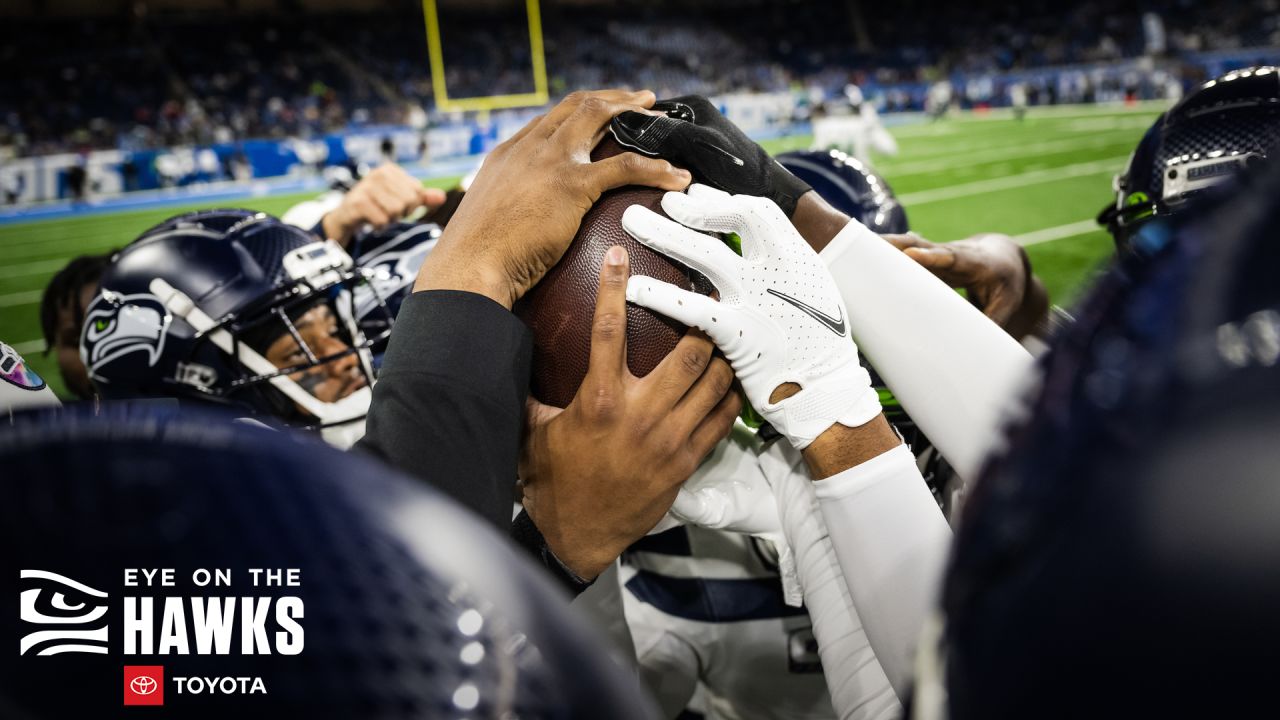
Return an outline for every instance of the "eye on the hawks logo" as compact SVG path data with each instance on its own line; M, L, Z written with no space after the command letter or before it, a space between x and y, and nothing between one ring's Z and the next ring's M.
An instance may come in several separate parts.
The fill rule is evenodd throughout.
M157 296L145 293L122 295L105 291L92 302L86 313L81 344L82 359L92 374L95 368L131 353L144 353L148 366L154 366L161 355L171 317Z
M72 652L107 654L108 626L106 619L108 594L56 573L33 569L20 571L20 581L24 589L20 593L20 620L36 627L20 639L20 654L51 655Z
M164 705L164 666L124 666L124 705Z

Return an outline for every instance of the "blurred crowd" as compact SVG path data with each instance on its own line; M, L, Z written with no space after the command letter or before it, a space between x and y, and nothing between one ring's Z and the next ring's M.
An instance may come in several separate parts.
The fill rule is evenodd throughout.
M566 7L544 2L542 17L549 87L553 99L579 88L624 85L652 88L660 96L807 89L806 95L835 95L850 81L879 90L873 95L884 110L922 110L925 86L946 79L960 84L960 100L998 105L1007 100L1002 77L1031 69L1151 58L1176 67L1172 80L1185 84L1204 79L1176 63L1186 53L1280 45L1277 0L1246 0L1209 4L1180 0L1062 3L1037 0L1015 6L983 2L972 5L765 3L749 6L658 3L661 7ZM385 123L420 127L451 120L436 111L421 15L416 7L402 14L147 17L143 19L35 20L29 32L15 33L0 52L9 81L0 90L0 147L17 156L114 147L139 149L273 137L308 137L356 126ZM533 92L528 26L522 16L454 10L446 16L445 74L451 98ZM1103 99L1135 89L1137 80L1107 79L1116 92L1106 93L1102 81L1074 68L1054 80L1031 84L1032 104Z

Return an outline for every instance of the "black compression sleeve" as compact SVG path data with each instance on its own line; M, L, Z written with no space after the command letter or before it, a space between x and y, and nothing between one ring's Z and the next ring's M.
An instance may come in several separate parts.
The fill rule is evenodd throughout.
M441 290L413 293L401 307L374 391L365 437L356 447L379 457L397 469L428 482L504 530L509 530L532 349L531 333L512 313L490 299L474 293Z

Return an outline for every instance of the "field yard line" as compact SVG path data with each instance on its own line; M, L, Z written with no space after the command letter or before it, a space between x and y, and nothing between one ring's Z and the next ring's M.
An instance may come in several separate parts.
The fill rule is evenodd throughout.
M0 278L14 278L41 275L61 268L71 259L67 257L57 259L4 266L0 266Z
M7 260L42 258L65 255L69 250L78 252L82 254L97 254L105 251L111 247L118 247L126 243L118 241L107 242L100 238L79 238L77 243L71 244L69 238L63 238L49 241L44 245L5 250L0 250L0 256Z
M29 291L12 293L5 295L0 295L0 308L16 306L21 306L38 303L43 294L43 290Z
M36 352L43 352L45 348L45 341L41 339L40 339L11 344L10 347L20 355L24 355Z
M1125 139L1132 137L1132 131L1124 130L1114 130L1098 131L1088 132L1086 137L1078 137L1086 133L1073 133L1050 140L1039 139L1032 142L1025 142L1018 144L1008 144L1009 134L1003 133L993 136L987 141L975 143L955 143L937 151L923 151L913 148L906 148L899 156L886 156L883 161L887 168L896 162L910 158L911 163L930 162L945 158L974 154L985 152L1008 151L1031 148L1046 144L1055 145L1066 143L1078 143L1087 140L1098 142L1101 135L1117 135L1115 142L1119 142L1122 132Z
M1143 114L1155 114L1168 108L1170 103L1163 100L1141 102L1134 106L1125 106L1109 104L1089 105L1033 106L1028 109L1025 122L1038 124L1086 118L1133 116ZM928 138L958 134L964 130L956 126L984 124L1001 121L1010 122L1014 120L1012 109L1002 108L980 115L970 111L957 116L952 116L939 123L925 121L915 124L901 126L890 131L896 136Z
M907 208L929 203L955 199L1038 184L1114 171L1118 170L1126 160L1128 156L1119 156L1108 159L1031 171L1018 174L960 184L899 195L898 200Z
M995 161L1015 159L1080 150L1103 148L1129 141L1131 133L1126 132L1125 136L1109 140L1096 137L1097 133L1088 140L1074 139L1048 141L992 148L982 148L955 153L943 159L932 159L898 165L884 164L883 173L890 178L955 169L957 164L965 164L964 159L971 158L976 161L968 164L984 164ZM945 157L940 155L935 158Z
M1077 236L1104 229L1093 218L1063 225L1043 229L1015 236L1012 238L1020 245L1029 246Z

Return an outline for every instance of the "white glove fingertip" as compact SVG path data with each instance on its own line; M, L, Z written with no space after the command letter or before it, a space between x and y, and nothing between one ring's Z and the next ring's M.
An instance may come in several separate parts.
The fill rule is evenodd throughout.
M724 294L737 290L736 267L741 259L719 239L697 232L638 205L632 205L623 213L622 228L642 244L703 274Z
M626 293L627 301L656 312L686 325L705 329L706 321L705 303L715 303L710 299L648 276L636 275L629 278Z
M669 192L663 198L661 204L664 211L675 221L698 230L707 230L709 226L721 224L721 218L726 212L733 213L730 205L733 201L733 197L722 193L718 196L711 196L706 193L689 194ZM708 191L720 192L708 187Z
M623 229L638 240L647 244L646 238L653 236L662 237L662 227L659 221L663 220L660 215L641 205L631 205L625 209L621 219Z
M701 524L705 522L708 512L704 500L698 494L681 487L678 492L677 496L669 511L689 524Z

